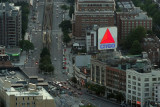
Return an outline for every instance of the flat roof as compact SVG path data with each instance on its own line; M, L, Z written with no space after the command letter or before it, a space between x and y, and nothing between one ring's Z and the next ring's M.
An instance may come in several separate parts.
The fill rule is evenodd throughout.
M19 89L17 88L10 87L12 88L7 89L6 95L7 93L8 96L12 95L19 96L42 96L44 100L45 99L53 99L53 97L42 87L41 89L34 91L36 92L27 91L29 90L24 90L21 88L18 88L21 89L23 90L23 93L20 91L17 90Z

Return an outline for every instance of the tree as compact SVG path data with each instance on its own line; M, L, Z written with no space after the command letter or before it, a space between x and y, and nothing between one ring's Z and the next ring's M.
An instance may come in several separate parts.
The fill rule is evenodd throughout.
M75 3L75 0L67 0L68 3L73 4Z
M72 76L71 81L76 84L77 82L77 81L76 77L73 77Z
M63 37L63 42L67 43L71 41L71 39L68 34L64 34Z
M70 20L66 20L62 21L59 25L60 28L62 28L62 32L64 33L68 33L71 28L72 30L72 25Z
M29 50L34 50L34 46L33 43L29 42L31 41L25 40L21 40L19 43L21 49L27 52L29 52Z
M118 102L120 102L124 100L125 100L124 95L122 93L118 92L117 94L116 92L115 98L116 98Z
M72 14L74 13L74 9L73 4L71 7L70 5L69 13L69 17L72 18Z
M67 10L68 8L68 6L66 5L61 5L61 9L63 10Z
M43 57L47 55L50 56L50 53L47 47L44 47L42 50L41 55L40 53L40 57Z
M135 40L132 45L131 50L130 48L130 53L134 55L139 54L142 52L142 49L140 44L138 40Z
M142 42L143 38L146 37L146 29L145 31L144 27L138 26L138 27L130 32L123 44L123 48L126 49L130 49L133 43L133 41L138 40L140 42Z

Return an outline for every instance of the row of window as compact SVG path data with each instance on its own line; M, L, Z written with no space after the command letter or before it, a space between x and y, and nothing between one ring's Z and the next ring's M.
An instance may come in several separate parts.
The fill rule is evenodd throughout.
M141 78L139 76L137 80L136 76L132 76L132 79L135 80L141 81ZM152 78L152 81L158 81L156 80L160 81L160 76L157 80L157 78ZM145 78L144 80L145 82L149 81L149 78ZM131 77L131 75L128 75L129 80Z

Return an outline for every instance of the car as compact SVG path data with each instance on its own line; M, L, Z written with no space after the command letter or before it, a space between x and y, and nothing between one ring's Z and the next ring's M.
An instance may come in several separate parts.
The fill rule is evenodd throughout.
M54 62L55 61L58 59L54 58Z
M56 16L57 18L59 17L57 16Z

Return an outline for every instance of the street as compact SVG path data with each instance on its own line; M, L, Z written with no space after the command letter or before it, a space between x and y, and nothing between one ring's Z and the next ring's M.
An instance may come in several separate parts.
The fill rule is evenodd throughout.
M67 11L63 11L60 7L61 5L66 4L63 0L60 0L50 1L53 2L53 17L52 21L51 40L50 48L51 58L52 63L55 69L54 71L54 75L47 75L39 74L38 71L38 66L39 58L41 51L43 47L43 41L42 28L44 21L43 17L44 13L44 4L45 6L44 0L39 0L39 2L35 1L36 5L36 6L32 8L30 13L29 16L28 30L26 31L30 34L30 40L34 45L35 49L31 52L26 60L26 62L24 68L23 68L26 73L31 76L36 75L43 78L46 82L51 81L65 81L71 77L72 77L73 72L72 61L71 47L64 47L63 42L63 34L60 28L59 29L59 25L63 20L67 19L68 21L69 17ZM65 86L71 89L69 91L73 90L77 93L82 93L82 95L78 95L77 97L67 94L60 94L60 96L58 96L54 97L57 105L55 106L60 107L64 107L65 105L69 105L67 107L71 105L74 107L77 107L82 100L92 103L98 107L118 107L119 105L106 101L105 101L93 96L91 96L82 91L75 88L69 85ZM66 68L67 69L63 69L63 64L65 60ZM33 22L32 17L36 17L35 18ZM64 48L65 49L65 53L63 55L63 53ZM67 96L68 98L65 97Z

